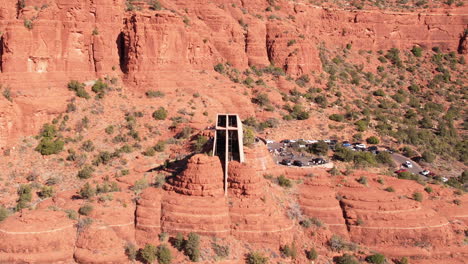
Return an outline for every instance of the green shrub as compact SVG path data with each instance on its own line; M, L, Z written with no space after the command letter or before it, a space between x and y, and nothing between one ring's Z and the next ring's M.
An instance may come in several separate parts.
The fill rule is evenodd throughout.
M312 153L319 155L326 155L328 152L328 144L321 140L316 143L310 145L309 147L309 151Z
M252 252L248 254L246 260L246 264L267 264L269 260L269 259L262 254L263 253L257 252Z
M285 245L280 248L280 250L284 257L288 257L294 259L297 257L297 251L296 247L294 243L290 244L292 245Z
M359 261L353 256L349 254L344 254L344 255L332 258L336 264L359 264Z
M357 180L360 184L365 185L367 186L368 182L367 177L363 176L362 176L358 179Z
M65 143L63 140L59 139L52 140L54 139L47 137L43 137L45 138L42 138L35 150L39 152L43 155L48 155L57 154L62 151Z
M243 129L243 145L248 146L250 146L254 144L255 140L255 135L253 130L251 127L245 126Z
M333 114L329 116L329 119L337 122L342 122L344 120L344 116L341 114Z
M130 242L125 245L125 253L127 256L129 260L134 261L136 259L137 255L137 250L136 246L132 243L131 244Z
M402 257L404 258L400 258L402 259L398 261L398 264L409 264L408 258L406 257Z
M387 152L383 151L382 151L378 153L375 158L378 163L387 165L391 167L395 167L393 166L395 165L391 154Z
M375 166L377 165L376 156L373 154L369 152L356 152L354 155L353 159L355 166L362 167L370 167Z
M81 216L82 215L88 216L93 210L94 209L92 205L88 204L87 204L83 205L83 206L79 208L78 212Z
M74 91L77 96L82 98L89 99L91 98L89 94L87 93L85 89L84 90L85 84L83 83L81 83L75 80L71 80L68 84L68 89Z
M225 68L223 64L219 63L215 65L214 68L215 71L221 74L224 74L225 72Z
M384 190L388 192L395 192L395 189L394 188L390 186L390 187L385 188Z
M227 258L229 256L230 252L229 246L227 245L220 245L216 243L212 243L212 248L216 255L217 256L223 258Z
M153 147L155 151L159 152L163 152L165 149L166 142L164 141L158 141L156 145Z
M421 202L422 202L423 198L423 194L419 192L414 192L412 196L414 200Z
M265 106L271 103L270 102L268 95L264 93L258 93L252 100L252 102L261 106Z
M184 237L182 233L177 233L175 238L172 240L172 244L177 250L182 251L184 247L185 241Z
M154 262L156 260L157 256L156 257L157 251L157 247L151 244L146 244L144 248L140 250L140 256L145 262L149 264Z
M432 187L428 186L423 189L428 193L432 193L433 191Z
M42 199L52 197L54 194L54 188L51 186L44 186L40 189L42 190L38 193L39 197L44 198Z
M28 203L31 202L32 198L32 189L31 185L23 184L21 184L17 192L19 197L18 198L16 207L16 211L20 211L20 210L28 207Z
M198 234L192 232L190 233L189 233L187 241L185 242L184 251L184 252L189 258L192 262L196 262L199 260L200 256L200 248L199 250L200 242L200 238Z
M81 149L87 152L91 152L94 151L95 147L92 141L90 140L86 140L88 141L83 142Z
M370 136L372 137L368 137L366 140L367 143L370 144L379 144L380 142L378 138L374 136Z
M316 260L318 258L318 254L316 250L314 249L316 248L311 248L311 249L306 251L306 255L307 259L312 260Z
M424 151L422 154L422 156L423 160L429 163L432 163L435 159L436 157L432 152L428 151Z
M26 19L24 21L24 25L27 29L31 30L33 28L33 24L32 20Z
M1 205L0 206L0 222L1 222L6 219L9 215L9 211L6 208Z
M161 98L165 96L165 94L163 92L154 90L149 90L145 93L148 98Z
M77 177L81 179L87 179L91 178L94 171L94 169L93 167L89 165L86 165L78 172Z
M92 91L95 93L103 95L108 88L108 86L104 81L103 83L102 79L98 79L92 87Z
M208 142L208 138L204 136L200 135L198 135L196 140L194 144L194 151L198 153L202 152L206 143Z
M386 259L384 255L378 253L376 254L370 255L365 258L366 262L376 264L384 264L386 261Z
M114 126L110 125L111 126L107 126L105 129L105 132L110 135L114 133Z
M292 187L292 183L290 179L286 178L284 175L280 175L277 179L278 183L281 187L289 188Z
M310 80L310 79L308 75L306 74L307 75L303 75L296 79L296 84L301 87L305 87L308 82L309 84Z
M385 92L381 89L379 89L373 92L374 97L375 96L383 97L385 96Z
M159 107L154 113L153 111L152 117L157 120L165 120L167 118L168 112L164 107Z
M158 260L159 264L170 264L172 260L172 256L170 251L168 247L167 246L163 244L163 245L158 246L156 253L156 256Z
M149 8L152 10L161 10L162 8L162 7L161 3L157 0L150 0L149 3Z
M422 55L423 48L422 50L422 48L417 46L413 46L412 50L411 51L415 57L421 57Z
M88 199L94 197L96 194L96 189L92 187L89 183L87 183L80 189L79 193L82 199Z
M142 153L144 156L154 156L156 152L154 148L155 147L151 147L149 148Z

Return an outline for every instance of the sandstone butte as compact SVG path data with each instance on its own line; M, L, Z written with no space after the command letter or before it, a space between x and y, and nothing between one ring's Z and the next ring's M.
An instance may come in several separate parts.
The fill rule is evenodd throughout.
M24 0L3 0L0 6L0 84L11 93L11 101L0 97L0 149L12 154L0 157L2 171L13 167L20 174L40 164L39 173L45 174L52 167L76 176L77 169L55 164L55 159L20 150L21 141L38 133L44 124L66 112L67 106L76 95L66 87L70 80L79 80L89 85L99 78L116 78L125 99L109 96L102 104L107 115L96 123L122 118L117 112L119 107L150 104L142 98L149 88L163 92L167 95L156 103L178 110L177 94L204 93L202 104L207 110L206 115L196 110L190 125L199 131L210 125L217 112L235 112L245 119L255 113L260 118L266 113L256 111L248 97L240 96L241 90L227 78L219 78L212 66L227 63L238 70L254 66L261 68L273 64L284 69L289 76L298 77L306 73L323 71L317 46L339 47L352 42L353 48L375 51L393 48L410 49L415 45L428 48L435 46L467 56L468 46L465 32L468 25L467 7L433 8L410 12L388 11L376 9L353 10L315 6L306 1L276 1L278 17L295 19L266 19L270 0L237 1L217 0L160 0L162 10L150 10L147 1L132 1L136 10L128 11L124 0ZM373 252L383 253L393 264L403 257L410 257L410 263L466 263L468 248L466 244L468 198L442 186L432 184L433 192L427 194L421 184L367 171L355 171L350 175L331 175L326 169L287 169L275 164L262 142L245 149L246 163L230 163L228 196L223 195L223 170L218 158L198 153L174 168L162 169L157 173L168 176L165 185L135 191L135 181L146 177L147 173L163 163L164 159L136 156L127 164L131 173L115 179L119 188L110 198L82 200L77 193L85 181L69 177L63 179L62 188L51 198L38 200L33 209L24 209L11 215L0 223L0 263L131 263L125 253L126 245L133 244L140 248L149 243L156 245L169 242L160 235L196 232L202 236L202 263L244 263L245 255L253 250L267 252L272 262L309 263L303 252L315 247L319 256L315 263L325 263L343 253L330 250L329 243L334 234L361 247L354 253L362 259ZM14 208L16 188L27 179L13 177L7 185L4 181L0 205ZM286 191L264 175L279 176L281 174L301 183ZM280 257L279 247L294 242L300 252L295 260ZM230 247L230 256L217 261L211 246L213 240ZM277 131L276 137L300 137L301 129L318 126L312 120L297 131ZM91 184L103 184L113 173L101 170L95 178L87 180ZM282 77L270 86L280 91L291 90L290 83ZM70 213L84 205L90 205L94 208L90 214L70 217ZM184 255L171 246L174 263L190 263ZM91 137L105 136L104 125L89 128ZM174 159L188 150L175 145L167 156ZM302 227L298 221L312 217L317 223L309 228ZM422 203L409 198L415 192L425 193ZM365 175L369 182L367 186L357 183L357 179ZM168 129L161 132L163 136L175 134ZM161 127L170 127L170 121L160 122ZM384 191L390 185L396 192ZM296 39L292 48L287 42ZM457 198L461 205L452 204Z

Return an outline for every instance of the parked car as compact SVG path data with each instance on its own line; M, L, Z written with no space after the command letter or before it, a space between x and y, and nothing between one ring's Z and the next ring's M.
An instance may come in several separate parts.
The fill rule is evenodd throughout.
M292 142L290 140L286 139L285 140L281 140L280 143L287 143L285 144Z
M357 148L362 149L366 149L366 145L361 143L354 143L353 145Z
M379 149L375 146L370 146L372 147L369 147L368 146L367 151L371 152L375 154L377 154L378 150Z
M266 139L266 143L269 144L271 144L275 142L272 140Z
M419 173L424 176L428 176L431 172L428 170L424 170Z
M301 161L299 160L294 160L293 165L296 166L301 167L306 165Z
M444 182L444 183L448 181L448 178L444 177L441 178L442 182Z
M342 142L344 143L342 144L344 148L345 147L351 147L353 146L349 143Z
M402 164L408 168L412 168L413 166L413 165L410 161L406 161Z
M393 173L399 174L403 172L407 172L407 169L400 169L398 170L397 170Z
M284 159L279 163L287 166L291 166L292 165L292 161L289 159Z
M324 164L327 162L322 158L316 158L311 161L311 163L317 165Z

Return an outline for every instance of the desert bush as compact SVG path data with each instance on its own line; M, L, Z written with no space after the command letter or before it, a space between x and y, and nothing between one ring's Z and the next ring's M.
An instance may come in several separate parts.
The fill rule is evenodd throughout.
M314 249L316 248L311 248L310 250L306 250L306 255L307 259L312 260L316 260L318 258L318 254L316 250Z
M292 183L290 179L287 178L283 175L279 175L281 176L277 177L278 184L282 187L288 188L292 187Z
M346 247L346 243L341 237L337 235L333 235L328 242L328 244L331 250L334 251L338 252L344 250Z
M435 159L436 157L432 152L428 151L424 151L422 154L422 159L427 162L430 163L432 163Z
M184 237L182 233L177 233L175 238L171 240L171 243L177 250L182 251L184 248L185 241Z
M310 81L310 79L308 75L306 74L307 75L303 75L296 79L296 84L301 87L305 87Z
M166 178L164 174L158 174L157 176L156 174L154 181L153 186L157 188L161 188L165 183L166 182Z
M221 245L216 243L212 243L212 248L215 253L218 257L225 258L227 258L228 257L230 253L230 249L228 245Z
M158 247L156 251L156 256L159 264L170 264L172 260L172 255L169 249L166 245L163 244L159 246Z
M44 199L44 198L48 198L53 196L54 194L54 188L51 186L43 186L40 191L39 193L38 191L38 196Z
M0 222L1 222L6 219L9 215L9 211L6 208L1 205L0 206Z
M78 172L77 177L81 179L87 179L91 178L94 171L94 169L93 167L89 165L86 165Z
M423 198L423 194L419 192L414 192L412 195L413 199L417 201L422 202Z
M114 126L110 125L105 128L105 132L110 135L114 133Z
M81 149L87 152L91 152L94 151L95 147L92 141L90 140L86 140L88 141L83 142Z
M311 152L318 155L326 155L328 151L328 144L326 143L322 140L321 140L316 143L310 145L308 149Z
M284 257L288 257L294 259L297 257L297 251L295 243L290 244L292 245L285 245L281 247L280 246L280 251Z
M102 79L98 79L92 87L92 91L97 94L102 98L108 88L108 86L104 81L103 83Z
M390 186L390 187L385 188L384 190L388 192L395 192L394 188Z
M82 98L89 99L91 98L89 94L87 93L85 89L84 90L85 84L83 83L81 83L75 80L71 80L68 84L68 89L74 91L76 95L77 96Z
M376 254L370 255L365 258L366 262L376 264L382 264L386 263L386 259L384 255L377 253Z
M344 120L344 116L341 114L333 114L329 116L329 119L337 122L342 122Z
M267 264L269 260L267 257L265 257L262 253L258 252L252 252L248 254L246 258L246 264Z
M198 153L202 152L206 143L208 142L208 138L204 136L200 135L198 135L196 140L194 144L194 151Z
M82 199L88 199L94 197L96 194L96 189L92 187L89 183L87 183L80 189L79 193Z
M359 261L353 256L349 254L343 254L345 255L334 257L333 259L336 264L359 264Z
M32 198L32 189L31 185L27 184L21 184L19 188L18 189L17 193L19 197L18 198L16 207L16 211L18 211L27 207L28 207L28 203L31 202Z
M422 50L422 48L417 46L413 46L413 49L412 47L411 51L415 57L421 57L422 55L423 48Z
M363 176L362 176L358 179L357 180L360 184L365 185L367 186L368 182L367 177Z
M393 167L395 165L392 157L390 153L382 151L375 156L377 162L381 164L385 164L391 167Z
M157 120L165 120L167 118L168 112L164 107L159 107L158 110L154 111L152 115L153 118Z
M404 257L400 259L397 263L398 264L409 264L409 261L407 257Z
M47 137L43 137L45 138L42 138L35 150L39 152L43 155L49 155L56 154L62 151L65 143L63 140L59 139L58 138L54 140L54 139Z
M184 251L185 255L187 255L191 261L196 262L199 260L200 256L200 238L198 234L191 232L189 234L184 246Z
M243 129L243 144L246 146L251 146L254 144L255 140L255 136L254 131L251 127L245 126Z
M156 254L157 254L157 247L151 244L146 244L144 248L140 250L139 254L142 260L149 264L153 263L156 259L157 258Z
M215 65L214 68L215 71L221 74L224 74L225 72L225 68L223 64L219 63Z
M94 209L92 205L88 204L87 204L83 205L83 206L79 208L78 212L81 216L82 215L88 216L93 210Z
M164 141L158 141L156 145L153 147L155 151L159 152L163 152L165 149L166 142Z
M375 96L383 97L385 96L385 92L381 89L379 89L373 92L374 97Z
M423 189L428 193L432 193L433 191L432 187L428 186Z
M149 90L145 92L145 95L149 98L161 98L165 96L165 93L161 91L157 90Z
M127 256L129 260L134 261L136 259L137 255L137 249L134 243L128 242L125 246L125 253Z
M261 106L265 106L270 104L270 101L268 95L264 93L258 93L252 100L252 102Z
M145 189L149 186L147 180L144 178L137 180L131 188L134 192L138 194L139 193Z
M366 140L367 143L370 144L379 144L379 142L380 142L378 138L374 136L370 136L372 137L368 137Z

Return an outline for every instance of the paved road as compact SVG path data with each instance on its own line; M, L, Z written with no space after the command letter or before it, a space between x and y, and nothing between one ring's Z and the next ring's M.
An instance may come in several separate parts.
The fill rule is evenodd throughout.
M415 174L419 174L423 169L419 164L404 156L393 152L392 157L399 168L406 169L410 172ZM402 166L402 164L406 161L410 161L413 165L413 167L411 168L407 168L406 166Z

